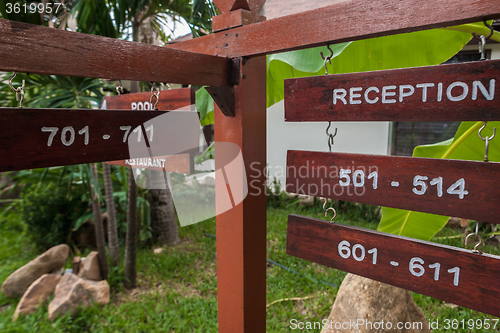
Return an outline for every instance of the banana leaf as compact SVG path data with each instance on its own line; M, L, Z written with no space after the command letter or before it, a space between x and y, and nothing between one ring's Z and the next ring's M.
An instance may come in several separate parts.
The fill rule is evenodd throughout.
M472 160L480 161L484 159L485 153L485 142L478 137L478 132L484 122L463 122L460 126L454 138L438 143L416 147L413 154L414 157L440 158L449 159ZM382 218L378 227L379 231L425 240L429 240L446 225L450 216L444 216L405 210L383 207L382 210ZM493 162L500 162L500 140L493 139L490 143L489 150L489 160ZM487 136L491 137L493 131L493 127L500 128L500 122L489 122L486 127L481 133L483 137Z

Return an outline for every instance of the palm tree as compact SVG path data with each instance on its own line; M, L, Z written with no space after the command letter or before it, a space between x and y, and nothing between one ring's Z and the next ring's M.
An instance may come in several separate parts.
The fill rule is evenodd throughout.
M102 164L104 180L105 194L106 198L107 216L108 241L109 253L111 258L111 262L113 266L118 267L120 260L120 254L118 236L115 205L113 195L113 190L111 176L110 167L107 163L103 162Z
M103 278L106 279L108 275L108 267L105 242L104 231L101 215L101 208L98 196L94 184L97 183L98 176L97 175L97 168L95 162L92 165L92 171L95 182L91 182L91 187L92 207L94 219L94 225L96 238L96 242L98 251L99 265L101 273Z

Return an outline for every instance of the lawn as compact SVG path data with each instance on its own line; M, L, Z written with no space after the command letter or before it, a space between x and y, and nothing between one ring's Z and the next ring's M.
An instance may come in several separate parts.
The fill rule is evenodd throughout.
M47 305L40 307L37 312L12 322L12 315L19 299L9 299L0 293L0 332L143 332L217 332L217 297L215 224L214 219L180 229L181 243L167 248L162 254L154 254L152 248L140 248L138 252L138 288L131 291L125 290L120 282L121 271L114 271L108 280L113 290L110 303L102 307L95 306L83 309L73 318L67 315L53 322L47 320ZM328 317L338 289L346 273L325 267L286 255L286 222L288 213L297 213L324 219L319 203L316 208L306 208L268 209L268 227L267 246L268 258L279 265L268 262L267 275L267 332L290 332L290 320L309 321L320 321ZM5 220L0 222L0 282L4 281L11 272L38 255L22 233L23 227L19 221ZM414 299L423 310L428 320L474 320L492 317L472 310L450 306L429 297L415 294ZM340 210L336 222L376 229L377 223L365 221L364 211L351 203ZM462 246L463 240L459 229L445 228L435 237L434 241L455 246ZM498 246L494 243L482 248L484 252L499 254ZM453 330L440 330L435 332L471 332L459 329ZM319 330L305 330L301 332L319 332ZM477 329L473 332L490 332Z

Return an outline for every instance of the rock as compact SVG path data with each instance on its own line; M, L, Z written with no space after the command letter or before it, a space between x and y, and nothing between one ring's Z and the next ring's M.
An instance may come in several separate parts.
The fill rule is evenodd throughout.
M158 248L154 249L154 254L162 254L164 250L163 248Z
M55 289L55 297L49 305L48 308L48 320L54 320L59 314L63 315L69 311L74 314L78 306L88 306L92 304L92 300L102 305L108 303L110 293L109 284L104 280L98 282L81 278L71 273L70 273L63 276L60 282Z
M84 287L90 294L93 300L94 301L101 305L105 305L105 304L109 303L110 297L110 288L108 283L106 280L98 281L94 281L85 279L81 279L80 283L81 282Z
M328 327L323 327L321 333L358 332L397 332L402 333L431 332L426 319L421 309L416 305L410 292L405 290L349 273L345 278L338 292L336 300L328 319ZM403 326L401 330L397 328L398 323L411 323L412 328L408 329ZM421 326L417 329L414 323L421 323ZM349 323L360 323L360 326L353 325L349 325ZM342 327L343 323L347 323Z
M44 303L47 299L54 291L57 285L63 277L61 275L49 274L44 274L30 285L18 304L13 316L13 320L15 321L21 313L23 315L35 312L36 308L40 303Z
M72 261L72 265L73 273L78 275L80 267L81 263L81 258L79 256L75 256Z
M103 279L100 272L99 264L98 253L99 252L93 251L86 257L81 259L81 263L80 264L78 273L78 277L99 281Z
M63 267L67 259L70 247L63 243L62 245L55 246L50 249L38 257L14 272L6 279L2 285L1 290L7 297L15 297L22 296L32 283L44 274L57 270Z
M460 227L463 228L467 228L469 224L470 220L468 219L460 218Z
M59 268L61 269L54 270L48 273L49 274L60 275L62 276L64 274L65 270L64 268Z

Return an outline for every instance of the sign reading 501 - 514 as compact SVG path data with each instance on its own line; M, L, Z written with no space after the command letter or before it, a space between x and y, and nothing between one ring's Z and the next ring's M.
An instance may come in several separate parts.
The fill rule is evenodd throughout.
M286 192L325 197L335 199L443 215L450 215L492 223L499 223L500 203L500 163L390 156L300 151L287 151L287 169Z
M285 80L285 121L467 121L481 121L500 120L500 60L490 60L466 63L380 71L301 78Z

